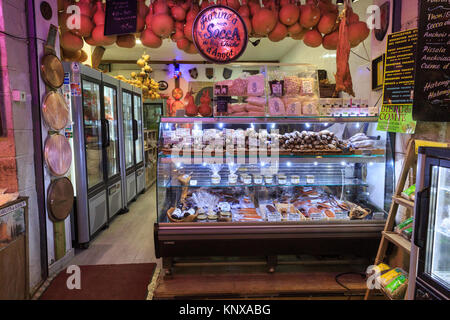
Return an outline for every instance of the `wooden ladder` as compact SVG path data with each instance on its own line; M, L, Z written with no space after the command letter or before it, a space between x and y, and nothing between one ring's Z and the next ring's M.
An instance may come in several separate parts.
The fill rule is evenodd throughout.
M389 243L391 243L404 251L405 253L410 254L411 250L411 242L400 235L394 232L395 220L400 205L414 212L414 202L401 197L401 194L405 189L406 182L411 169L413 170L413 176L410 180L410 183L415 183L416 167L417 158L415 154L415 144L414 140L410 140L408 144L406 156L395 192L392 198L392 202L388 216L382 236L375 261L374 265L377 265L383 262L385 258ZM367 288L364 300L369 300L376 289L371 289Z

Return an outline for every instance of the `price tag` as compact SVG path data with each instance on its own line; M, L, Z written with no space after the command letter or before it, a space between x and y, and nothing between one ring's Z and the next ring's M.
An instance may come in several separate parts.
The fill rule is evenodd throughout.
M335 215L336 219L341 220L347 220L349 219L348 214L343 212L338 212L340 213L335 213Z
M374 212L373 214L373 218L371 219L376 220L384 220L385 218L385 214L382 212Z
M291 221L298 221L302 220L300 218L300 214L290 213L288 215L288 220Z
M267 213L266 217L268 222L280 222L281 220L281 215L278 213Z
M310 215L310 219L313 220L323 220L325 218L323 213L313 213L311 214Z

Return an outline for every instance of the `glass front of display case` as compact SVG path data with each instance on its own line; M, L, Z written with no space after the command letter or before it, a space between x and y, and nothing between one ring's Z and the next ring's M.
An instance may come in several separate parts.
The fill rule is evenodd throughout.
M288 122L282 123L270 123L265 120L253 123L222 121L215 119L186 122L163 118L160 126L157 187L158 191L158 223L262 223L266 222L293 223L314 223L370 221L382 222L386 219L385 204L385 191L390 179L386 179L386 155L385 150L387 135L376 130L376 123L351 122L309 123Z
M450 289L450 168L434 166L432 170L430 212L430 217L427 242L428 244L425 265L425 271L430 277L448 290Z

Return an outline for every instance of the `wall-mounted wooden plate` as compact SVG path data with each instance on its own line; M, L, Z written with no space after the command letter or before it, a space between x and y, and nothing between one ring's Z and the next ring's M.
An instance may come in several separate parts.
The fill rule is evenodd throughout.
M71 147L68 141L65 136L58 134L53 134L48 137L45 143L44 152L44 158L47 165L51 173L55 176L62 176L66 174L70 168L72 160L72 152Z

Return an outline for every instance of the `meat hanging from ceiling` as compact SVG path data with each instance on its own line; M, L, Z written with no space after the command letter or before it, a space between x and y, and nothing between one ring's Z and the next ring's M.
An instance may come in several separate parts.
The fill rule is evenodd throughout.
M336 82L335 95L342 91L347 93L352 96L355 96L349 64L350 47L350 43L348 35L348 18L351 8L348 0L345 0L345 6L343 11L341 14L341 20L339 28L338 44L337 49L336 55L337 71L335 77Z

